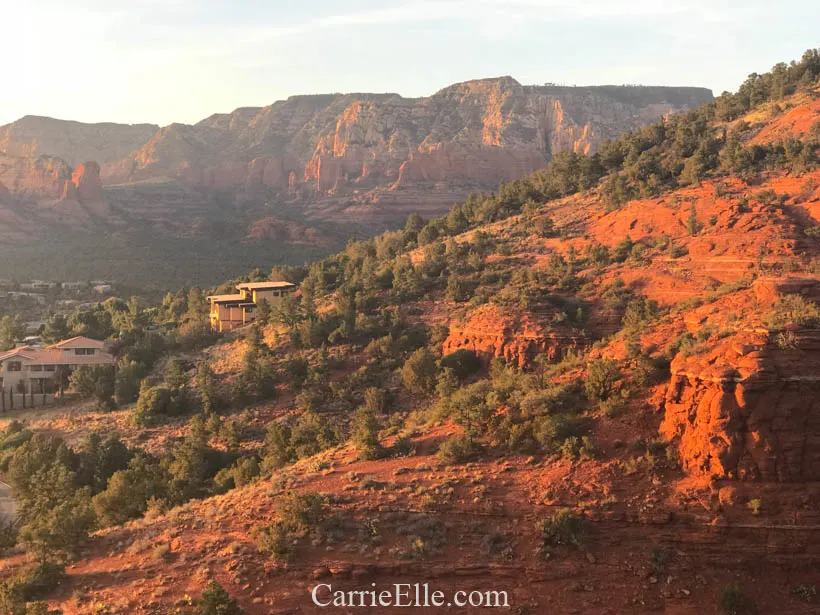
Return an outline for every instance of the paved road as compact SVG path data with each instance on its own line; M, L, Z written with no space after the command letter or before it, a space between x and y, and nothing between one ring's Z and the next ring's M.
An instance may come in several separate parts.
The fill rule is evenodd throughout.
M0 480L0 518L7 520L13 519L16 513L17 507L17 503L12 495L10 486Z

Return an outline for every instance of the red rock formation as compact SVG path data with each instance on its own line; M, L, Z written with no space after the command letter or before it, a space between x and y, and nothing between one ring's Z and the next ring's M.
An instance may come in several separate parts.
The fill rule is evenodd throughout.
M523 86L509 77L459 83L423 99L405 99L393 94L360 94L294 97L262 109L239 109L231 114L215 115L194 126L175 124L161 129L149 142L122 161L103 168L103 181L110 184L171 177L195 189L233 190L241 201L268 191L302 197L311 203L340 196L375 199L388 188L401 189L397 198L385 201L382 207L360 209L360 215L376 215L383 207L397 205L399 218L406 215L407 206L419 199L416 192L434 182L449 190L443 210L474 188L495 188L499 181L513 180L543 165L554 153L566 150L591 153L602 141L675 111L686 109L711 99L708 91L688 88L567 88ZM334 212L332 205L318 214L324 217Z
M681 461L689 473L725 478L779 481L820 480L820 335L816 332L796 333L790 342L794 348L783 349L765 333L739 335L725 340L707 354L675 359L663 409L665 414L660 433L678 444Z
M799 330L769 333L763 326L724 338L707 351L687 356L677 356L671 366L672 375L662 407L665 414L661 429L663 436L677 443L684 468L693 474L726 478L792 481L820 479L820 330ZM820 298L820 281L806 278L762 278L753 285L754 299L765 309L785 294L799 294L810 299ZM746 324L753 327L757 319L753 314L746 313Z
M38 199L55 199L60 198L64 190L65 182L71 178L71 168L61 159L48 156L41 156L34 159L9 156L0 153L0 180L12 193L25 197L32 197Z
M534 316L523 311L491 305L485 305L474 310L465 322L451 322L449 334L443 345L442 352L446 354L462 348L467 348L486 358L500 358L509 363L524 367L529 366L536 356L545 354L552 361L558 361L564 356L567 350L576 348L584 342L580 338L553 330L549 330L544 324L537 322Z
M100 178L100 168L99 164L93 161L88 161L80 164L74 171L70 183L76 187L76 198L82 203L96 203L104 200L102 185Z

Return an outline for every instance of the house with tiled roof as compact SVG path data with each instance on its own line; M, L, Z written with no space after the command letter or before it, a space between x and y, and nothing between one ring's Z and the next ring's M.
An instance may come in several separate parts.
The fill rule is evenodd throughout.
M86 337L78 336L44 347L25 345L0 354L0 390L11 391L17 393L55 393L76 368L83 365L115 365L115 359L106 343Z
M230 330L250 324L255 321L259 302L264 299L272 307L278 304L286 296L295 291L296 287L293 283L279 281L277 282L266 282L244 283L235 286L240 293L207 296L210 303L210 319L213 329L220 332Z

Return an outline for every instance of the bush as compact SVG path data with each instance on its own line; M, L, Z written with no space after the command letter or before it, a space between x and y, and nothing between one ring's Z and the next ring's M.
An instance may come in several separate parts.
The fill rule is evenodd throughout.
M557 546L573 546L578 547L582 546L586 523L583 518L574 514L569 509L563 509L541 522L542 546L542 554L545 558L549 557L553 548Z
M109 365L84 365L75 369L70 378L70 387L83 397L93 398L96 402L98 407L104 410L110 410L115 407L114 398L116 384L114 367Z
M609 359L599 359L588 364L587 377L585 383L585 387L587 398L592 402L604 401L609 398L614 390L614 385L621 377L621 372L616 361Z
M319 534L327 516L327 509L324 497L315 493L300 494L290 493L279 499L276 503L276 513L280 521L290 530L304 534Z
M256 530L255 535L258 546L263 551L285 561L291 561L294 550L294 544L297 539L282 521L275 521Z
M467 349L458 349L446 355L440 360L439 364L442 369L452 369L455 375L462 380L478 372L481 367L481 362L474 351Z
M162 386L153 387L143 380L137 402L132 412L131 418L136 426L149 426L155 423L160 416L171 416L179 413L181 409L178 396L169 388Z
M820 309L817 304L804 298L800 295L787 295L776 301L772 309L767 318L767 324L770 330L776 331L782 329L788 325L800 327L812 326L820 322Z
M155 460L144 454L139 454L130 461L126 469L114 473L108 481L107 488L93 498L92 504L100 524L105 526L122 524L131 519L141 517L147 510L149 501L153 500L165 499L169 496L168 487L170 476Z
M724 587L721 591L719 598L719 604L721 611L727 615L740 615L747 612L751 606L750 601L740 586L735 584L731 584Z
M370 387L364 390L364 407L369 411L376 414L380 414L385 413L387 401L387 395L384 389L376 387Z
M0 557L16 546L18 539L18 530L17 525L14 520L8 520L0 519Z
M296 455L293 446L291 446L291 431L286 423L272 422L268 427L266 431L266 437L263 452L263 468L267 471L274 469L280 468L294 461Z
M202 596L195 611L197 615L244 615L244 610L239 607L236 599L232 598L224 588L220 584L215 581L210 581L203 591Z
M480 451L479 445L466 435L458 435L445 440L438 448L437 455L440 460L448 464L460 464L468 462L476 456Z
M438 375L438 367L435 359L432 353L426 348L420 348L413 353L404 364L401 371L403 384L410 390L425 393L431 393L436 384L436 380Z
M350 438L356 448L359 452L361 459L367 460L371 460L383 458L387 453L379 441L379 434L382 426L375 414L363 406L357 410L354 414L351 426L351 434Z
M538 417L534 422L533 433L536 440L547 453L557 453L561 451L565 441L574 438L580 442L581 438L586 436L590 429L590 422L587 418L569 414L557 414Z
M85 545L95 524L95 519L91 505L88 489L77 490L74 496L63 501L30 521L22 527L20 534L21 541L32 551L43 559L55 554L74 555Z

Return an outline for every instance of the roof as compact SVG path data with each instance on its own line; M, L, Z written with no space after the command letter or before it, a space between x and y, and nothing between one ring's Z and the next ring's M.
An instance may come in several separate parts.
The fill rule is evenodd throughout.
M40 348L33 348L30 346L22 346L0 356L0 362L10 359L16 358L30 363L39 364L74 365L114 364L114 358L111 354L104 353L92 355L81 355L67 354L56 348L50 347L44 349Z
M106 346L104 342L83 336L77 336L72 338L58 342L47 347L48 348L91 348L102 349Z
M245 283L237 284L236 288L242 290L269 290L295 287L295 284L283 281L269 281L267 282Z
M246 297L242 294L225 294L223 295L213 295L206 298L213 303L239 303L247 301Z

